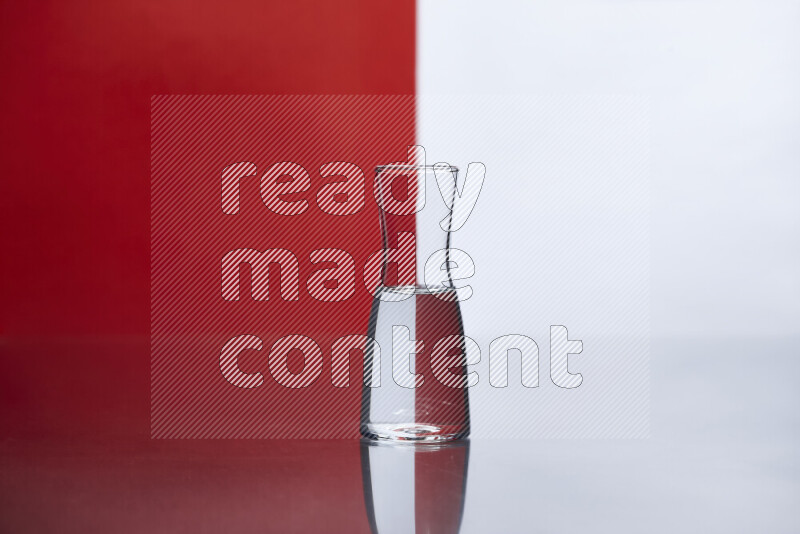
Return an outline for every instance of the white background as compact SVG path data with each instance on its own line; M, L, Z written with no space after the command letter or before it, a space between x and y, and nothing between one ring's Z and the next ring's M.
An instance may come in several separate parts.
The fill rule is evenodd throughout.
M642 441L562 440L508 441L473 440L462 532L798 532L800 524L796 506L800 493L797 453L800 448L800 394L795 380L800 370L800 73L800 2L662 2L652 1L537 2L420 0L418 10L418 92L422 95L639 95L649 98L650 217L651 439ZM518 310L495 307L490 313L465 306L465 326L478 323L484 331L503 332ZM518 182L505 199L482 195L475 210L502 223L507 220L504 209L521 187L534 199L537 182ZM423 101L419 119L423 145L441 114ZM466 232L455 241L466 249L493 246ZM533 223L527 231L517 232L518 243L538 230ZM534 213L514 216L534 222ZM495 178L489 165L486 186ZM509 157L514 158L514 143L509 141ZM488 289L475 283L476 295ZM521 258L532 249L518 248Z
M800 191L800 39L798 2L653 2L637 1L537 2L420 0L418 20L418 93L423 96L440 94L521 95L644 95L650 103L652 335L656 336L790 336L800 333L800 213L798 198ZM514 186L502 185L506 196L483 194L475 212L502 225L507 207L520 197L535 200L537 188L551 176L525 177L525 168L519 168ZM435 145L428 132L440 132L442 115L423 102L419 114L421 144ZM501 333L515 309L479 317L484 326ZM466 117L453 125L454 138L471 129L480 133L482 124ZM519 161L519 140L507 131L507 161ZM518 261L537 261L527 257L523 234L519 234ZM500 178L487 161L487 190ZM458 236L456 246L490 246L483 238L466 243ZM532 210L528 234L537 232ZM429 149L428 158L448 158Z

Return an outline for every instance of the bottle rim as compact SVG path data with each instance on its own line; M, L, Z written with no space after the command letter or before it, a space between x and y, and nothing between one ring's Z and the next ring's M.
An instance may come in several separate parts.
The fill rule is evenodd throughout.
M402 164L394 164L380 165L375 168L376 174L387 170L448 170L451 172L457 172L459 171L458 167L444 163L438 163L433 165L424 165Z

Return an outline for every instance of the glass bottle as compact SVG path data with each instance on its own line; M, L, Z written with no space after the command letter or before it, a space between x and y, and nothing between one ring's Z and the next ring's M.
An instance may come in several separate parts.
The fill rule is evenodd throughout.
M371 259L376 275L364 362L364 386L362 394L361 432L367 439L424 442L439 442L465 438L470 430L464 333L458 298L451 271L455 264L451 247L451 223L457 192L457 168L446 164L429 166L401 164L376 167L376 197L379 203L383 251Z

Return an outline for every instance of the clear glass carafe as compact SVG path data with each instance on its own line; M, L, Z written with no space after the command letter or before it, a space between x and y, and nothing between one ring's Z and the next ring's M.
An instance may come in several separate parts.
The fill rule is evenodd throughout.
M383 238L383 250L372 262L380 264L368 328L368 339L364 361L364 386L362 398L361 433L368 439L425 442L439 442L465 438L470 432L464 331L453 270L464 257L456 255L450 245L454 203L457 199L457 168L446 164L430 165L387 165L376 168L376 194L381 210L380 226Z

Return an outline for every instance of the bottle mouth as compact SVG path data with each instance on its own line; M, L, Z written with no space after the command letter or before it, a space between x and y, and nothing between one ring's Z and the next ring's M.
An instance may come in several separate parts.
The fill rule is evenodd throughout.
M400 296L406 296L428 294L438 295L455 293L456 289L451 286L422 286L418 285L410 286L386 286L380 285L379 290L384 294Z
M433 165L394 164L382 165L376 167L375 170L378 173L388 170L397 170L401 171L420 170L430 171L439 170L448 170L451 172L457 172L459 171L458 167L450 165L446 163L438 163Z

